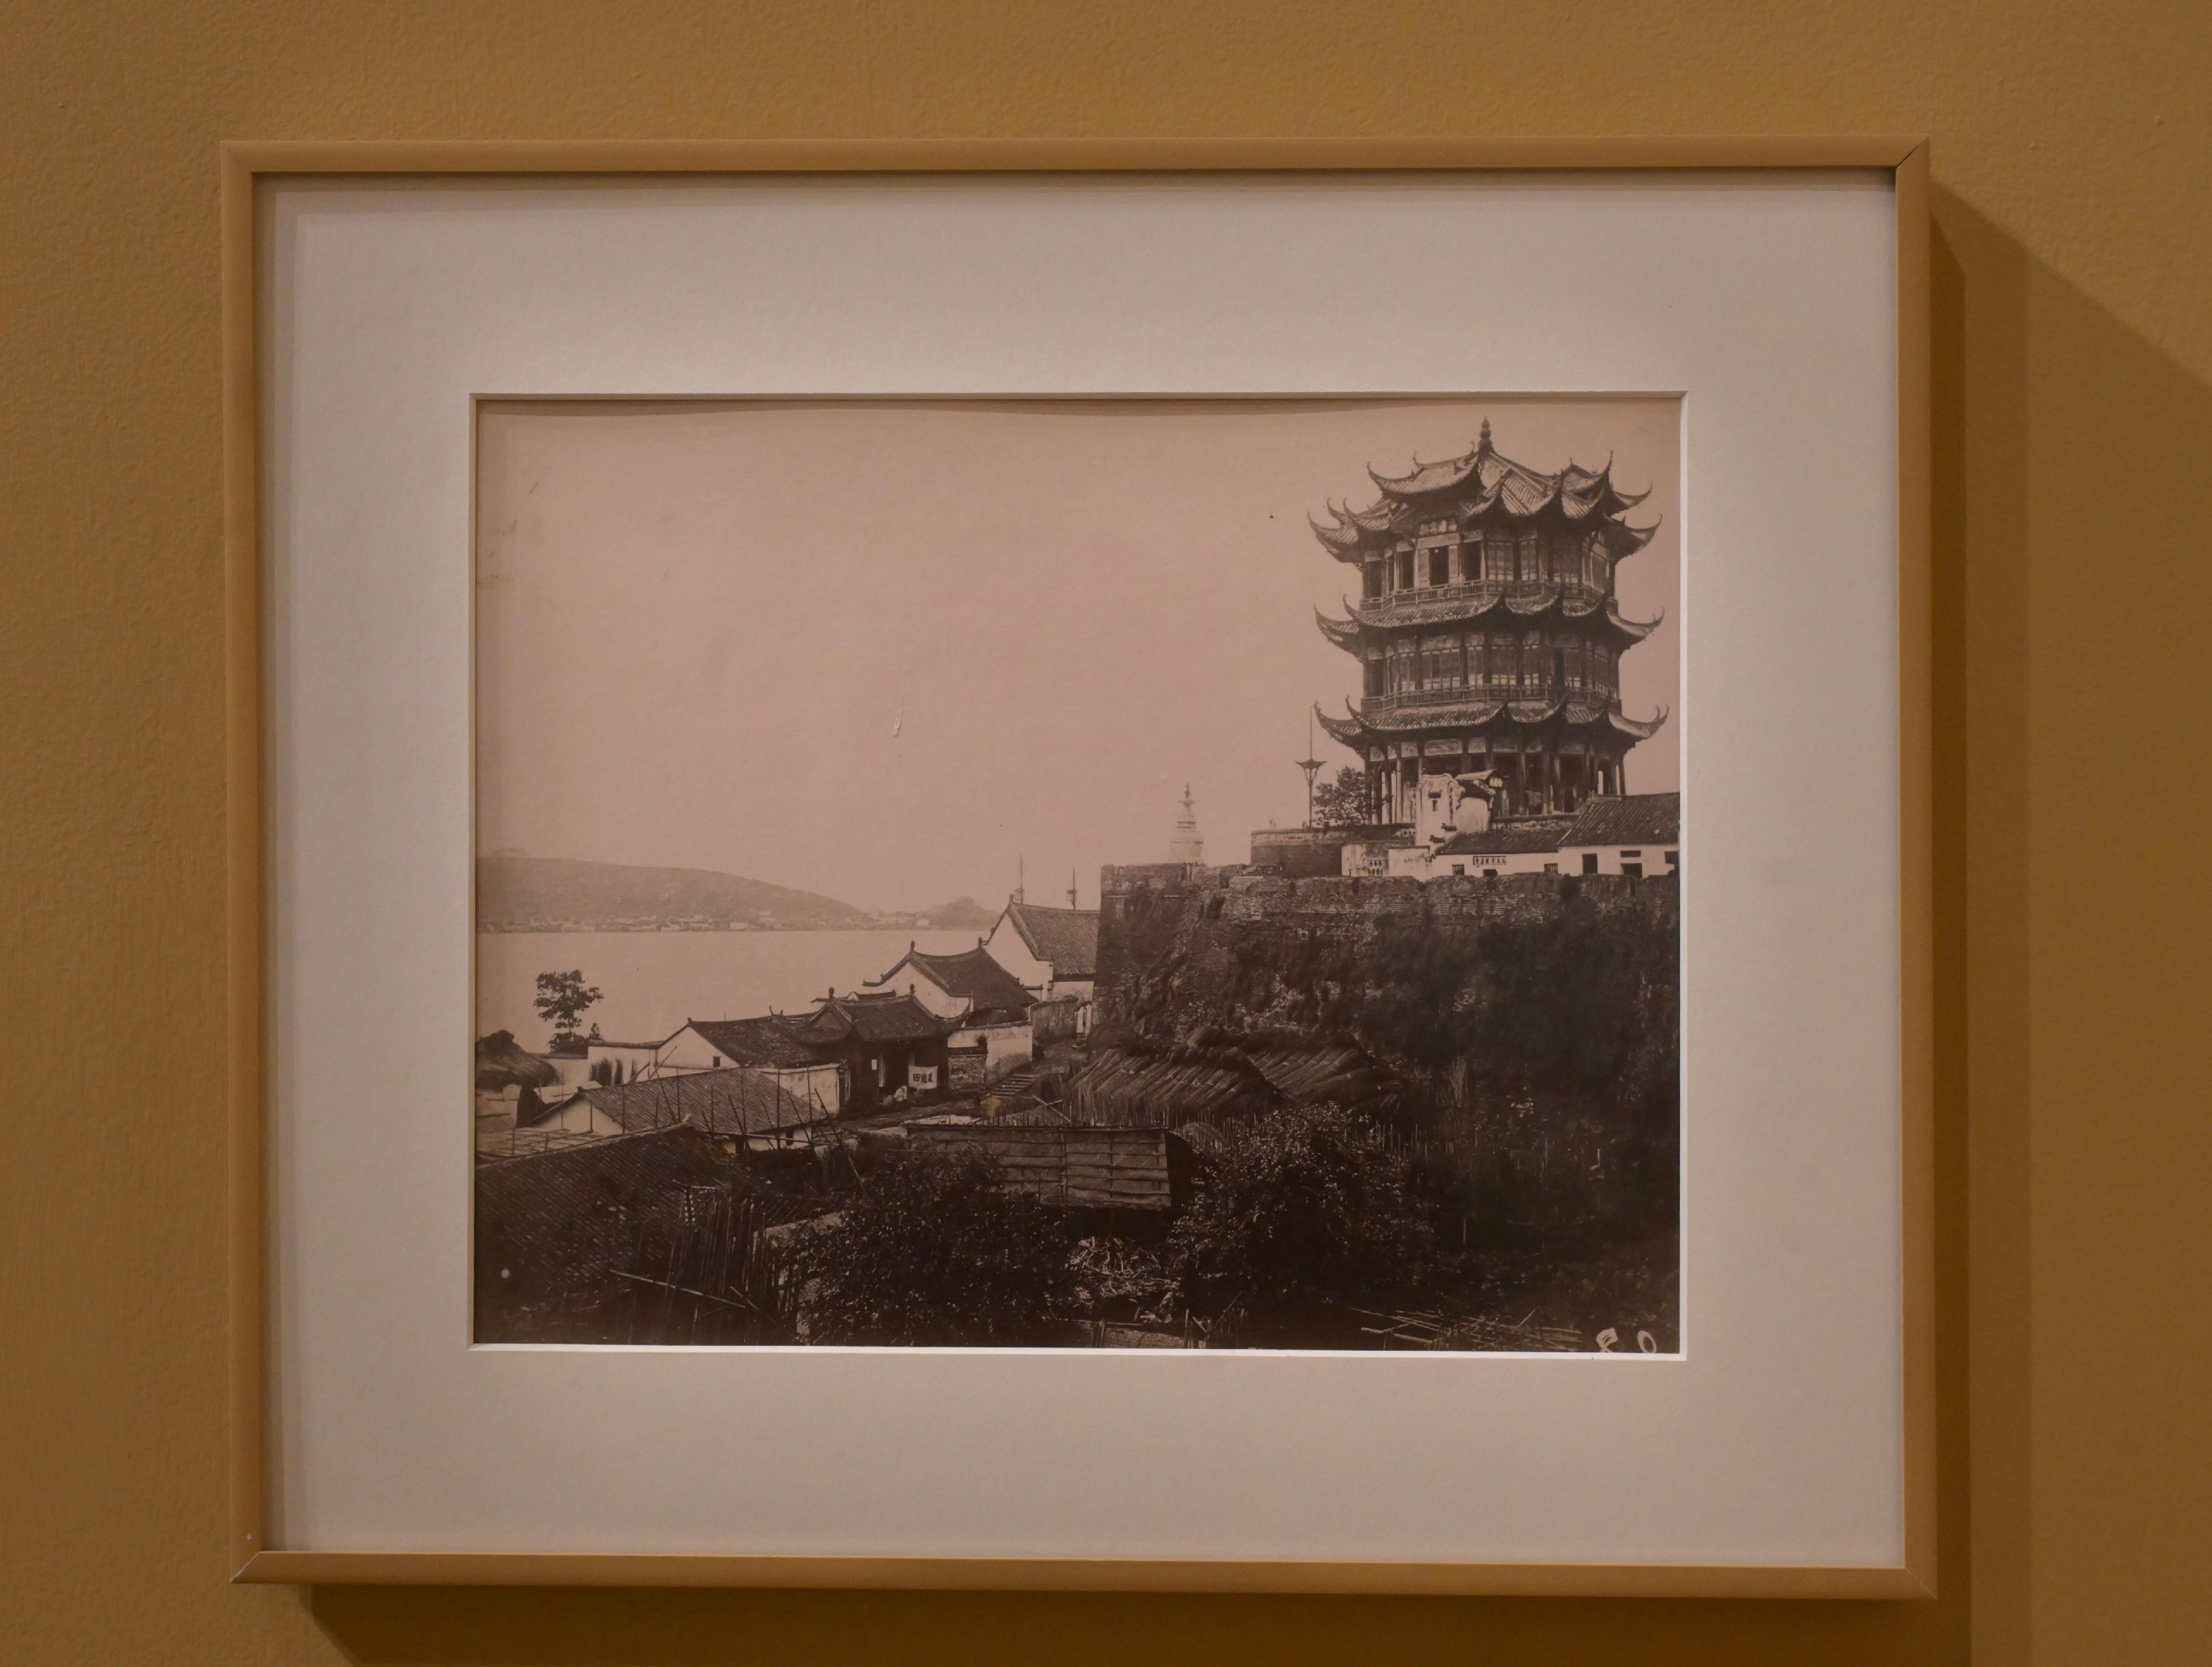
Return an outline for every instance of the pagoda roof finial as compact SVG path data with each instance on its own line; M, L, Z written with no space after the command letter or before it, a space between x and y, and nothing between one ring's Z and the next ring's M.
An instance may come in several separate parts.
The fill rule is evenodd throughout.
M1486 450L1490 448L1492 441L1492 431L1489 421L1486 416L1481 421L1479 433L1478 450Z

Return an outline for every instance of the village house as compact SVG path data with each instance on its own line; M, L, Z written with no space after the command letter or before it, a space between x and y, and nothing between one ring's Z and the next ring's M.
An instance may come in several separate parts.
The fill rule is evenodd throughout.
M605 1086L622 1084L649 1078L657 1073L660 1053L666 1042L619 1042L595 1039L588 1040L584 1062L584 1080L592 1085Z
M842 1069L846 1087L842 1114L864 1115L888 1106L936 1098L944 1092L948 1065L947 1046L957 1021L940 1018L904 991L837 996L832 990L806 1018L785 1020L786 1034L820 1061L834 1062Z
M1494 821L1475 831L1455 831L1449 825L1417 826L1410 837L1396 830L1378 840L1350 841L1343 847L1343 871L1346 875L1408 876L1420 879L1488 873L1643 876L1678 875L1680 858L1679 793L1601 796L1587 799L1574 816L1521 816ZM1438 778L1424 778L1424 787Z
M555 1074L558 1094L562 1097L591 1083L589 1060L586 1054L550 1052L538 1056Z
M513 1131L520 1117L537 1114L548 1098L557 1099L567 1094L559 1069L552 1061L523 1049L510 1031L501 1030L477 1039L475 1044L474 1115L478 1135Z
M1632 876L1680 874L1680 807L1679 792L1598 797L1586 803L1560 842L1561 870L1567 873L1626 875Z
M1038 1002L1073 997L1077 1002L1076 1034L1088 1035L1095 985L1099 918L1097 911L1042 906L1018 900L1010 901L982 946Z
M1528 818L1498 823L1482 831L1455 834L1429 852L1415 848L1410 853L1425 858L1419 870L1409 866L1402 871L1418 873L1423 877L1493 872L1505 874L1560 872L1559 843L1572 822L1567 818Z
M771 1015L744 1019L715 1021L690 1019L657 1049L653 1075L661 1077L735 1067L757 1070L810 1108L820 1108L833 1115L843 1109L848 1094L840 1057L808 1044L795 1034L804 1018Z
M902 991L939 1018L957 1024L948 1039L950 1049L966 1049L983 1044L985 1075L994 1074L1031 1058L1034 1050L1030 1013L1037 998L982 947L950 955L920 953L910 942L909 951L890 971L864 986L870 991Z
M730 1068L589 1088L544 1110L519 1129L547 1137L606 1137L686 1124L709 1134L749 1137L754 1143L781 1143L810 1125L826 1121L830 1113L800 1099L766 1073L747 1069Z

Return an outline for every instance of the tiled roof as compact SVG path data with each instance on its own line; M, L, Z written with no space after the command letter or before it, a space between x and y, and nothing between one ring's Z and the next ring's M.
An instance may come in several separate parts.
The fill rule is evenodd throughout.
M794 1033L802 1041L832 1046L854 1035L866 1042L911 1041L945 1036L956 1026L937 1017L908 996L887 994L842 997L822 1004L811 1017L797 1027Z
M1250 1056L1253 1064L1276 1090L1294 1104L1308 1105L1328 1102L1344 1107L1367 1107L1397 1098L1395 1083L1359 1049L1339 1046L1306 1047L1254 1050Z
M984 949L980 948L949 955L924 954L912 949L890 971L871 986L890 985L902 969L910 967L951 995L971 1002L970 1017L998 1010L1018 1015L1025 1013L1032 1000L1030 991Z
M1495 510L1522 522L1553 507L1569 523L1594 523L1616 560L1642 548L1656 528L1630 529L1615 518L1650 494L1622 493L1610 480L1610 464L1594 471L1571 463L1557 474L1546 474L1505 458L1492 446L1486 421L1473 451L1460 456L1416 466L1408 474L1395 477L1368 471L1383 497L1365 509L1328 504L1328 522L1309 517L1316 536L1337 559L1354 562L1389 546L1393 536L1405 536L1417 522L1448 514L1463 526Z
M804 1021L773 1015L729 1021L689 1020L686 1025L737 1066L797 1068L821 1063L818 1051L807 1046L793 1033Z
M1663 618L1663 612L1650 621L1634 621L1620 614L1616 597L1599 596L1584 586L1552 583L1528 584L1484 581L1433 592L1400 592L1388 599L1345 603L1350 617L1341 622L1316 612L1324 635L1341 648L1358 641L1358 627L1382 630L1474 621L1495 614L1502 616L1487 623L1518 630L1513 621L1556 615L1560 621L1595 620L1607 627L1629 646L1649 637Z
M1031 955L1052 966L1055 979L1091 979L1096 970L1099 916L1096 911L1057 908L1018 902L1009 904L1006 912Z
M1680 840L1680 793L1668 793L1597 797L1589 801L1576 817L1567 835L1559 841L1563 846L1639 846L1674 844Z
M1600 724L1638 740L1647 738L1664 725L1668 712L1662 706L1650 720L1633 719L1607 706L1570 697L1580 691L1543 691L1533 700L1522 700L1519 691L1510 691L1511 699L1480 698L1445 705L1410 706L1364 716L1348 708L1346 716L1339 718L1316 706L1315 713L1324 731L1341 744L1358 749L1372 739L1420 735L1437 730L1465 730L1482 728L1502 716L1516 726L1534 727L1560 718L1571 729Z
M812 1106L764 1075L748 1069L727 1069L674 1076L586 1090L583 1096L594 1108L630 1133L685 1124L714 1134L752 1133L817 1121L834 1113L835 1106Z
M491 1090L508 1085L556 1086L561 1080L559 1069L548 1061L521 1048L511 1033L502 1030L478 1039L475 1045L476 1087Z
M1200 1060L1129 1054L1110 1048L1100 1051L1066 1088L1066 1104L1074 1116L1085 1124L1164 1126L1254 1114L1277 1104L1282 1096L1250 1060L1232 1053Z
M1460 834L1440 847L1439 855L1503 855L1557 852L1575 821L1565 817L1531 817L1503 821L1482 832Z

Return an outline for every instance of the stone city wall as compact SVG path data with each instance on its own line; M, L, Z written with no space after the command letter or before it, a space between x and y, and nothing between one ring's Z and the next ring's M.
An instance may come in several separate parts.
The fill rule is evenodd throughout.
M1328 876L1297 879L1248 870L1171 864L1106 867L1103 871L1096 1014L1101 1038L1176 1040L1205 1027L1341 1034L1376 988L1404 983L1439 955L1479 956L1484 932L1498 926L1563 927L1635 944L1635 955L1655 963L1651 974L1673 990L1680 882L1671 876L1480 875L1429 879ZM1367 1038L1389 1048L1395 1038Z

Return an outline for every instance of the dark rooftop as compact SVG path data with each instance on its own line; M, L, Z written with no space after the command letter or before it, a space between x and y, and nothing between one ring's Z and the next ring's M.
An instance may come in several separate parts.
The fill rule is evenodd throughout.
M685 1124L714 1134L746 1134L817 1122L834 1114L834 1106L812 1106L756 1070L728 1069L673 1076L584 1091L583 1099L630 1133Z
M817 1051L801 1040L794 1033L805 1021L769 1015L746 1019L719 1021L688 1020L688 1026L738 1066L796 1068L821 1063Z
M1095 975L1099 918L1097 912L1050 907L1017 902L1008 904L1006 912L1032 955L1053 967L1054 979L1088 979Z
M945 1036L957 1023L939 1019L908 995L887 993L852 995L825 1001L811 1017L794 1027L793 1035L815 1047L833 1046L852 1035L869 1042L915 1040Z
M1679 792L1639 795L1603 796L1591 799L1574 819L1569 832L1559 842L1563 846L1658 846L1680 842L1680 796Z
M550 1087L561 1082L559 1069L546 1060L521 1048L510 1031L501 1030L478 1039L475 1045L476 1087L490 1091L507 1086Z
M1507 855L1557 852L1575 820L1565 817L1528 817L1495 823L1486 831L1458 834L1441 847L1438 855Z
M1024 1014L1033 1000L1030 991L982 948L951 955L931 955L912 950L880 979L872 981L872 987L890 985L902 970L909 967L955 997L969 1000L974 1015L1001 1010L1018 1015Z

